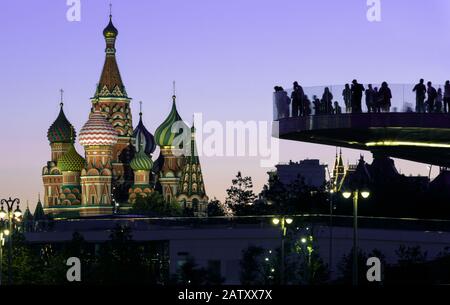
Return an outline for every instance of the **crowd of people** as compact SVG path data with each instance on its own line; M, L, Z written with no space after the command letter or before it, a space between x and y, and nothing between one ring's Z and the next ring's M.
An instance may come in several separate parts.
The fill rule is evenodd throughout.
M329 88L325 86L321 99L316 95L312 95L312 102L296 80L293 84L293 90L290 96L281 86L275 86L275 104L278 118L304 116L313 114L342 114L342 109L338 102L333 100L333 95ZM346 113L362 113L362 100L364 95L367 112L369 113L390 112L391 107L392 93L387 82L383 82L379 88L368 84L366 88L355 79L350 84L345 84L342 94ZM414 86L413 91L416 95L416 112L423 113L450 113L450 81L446 81L443 93L441 88L435 89L430 81L425 85L423 79L420 79L419 83Z
M443 93L441 88L435 89L430 81L429 81L425 87L424 79L420 79L419 83L414 86L413 90L416 94L416 112L425 113L423 112L434 113L432 112L441 113L450 113L450 82L448 79L445 83Z

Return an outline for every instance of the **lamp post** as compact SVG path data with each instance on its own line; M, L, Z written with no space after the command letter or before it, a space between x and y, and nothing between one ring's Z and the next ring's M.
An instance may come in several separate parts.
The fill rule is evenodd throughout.
M19 220L22 215L19 207L20 201L18 198L12 199L10 196L9 199L1 199L0 221L4 222L8 221L8 229L4 230L3 232L5 236L8 236L8 280L9 284L12 284L12 242L13 224L14 220ZM14 204L16 204L16 209L14 209ZM6 205L6 210L4 209ZM0 263L1 265L1 260Z
M343 198L348 199L353 195L353 258L352 279L353 285L356 286L358 285L358 220L357 222L358 214L358 203L359 195L365 199L369 197L370 193L369 191L365 189L361 191L358 189L353 190L346 190L342 192Z
M7 229L0 228L0 287L2 283L2 270L3 252L3 248L5 241L5 236L8 236L10 233L11 232Z
M330 277L331 279L332 270L332 266L333 244L333 199L334 191L333 180L327 163L325 166L327 170L329 179L327 184L328 188L329 198L329 267Z
M281 284L285 284L285 238L287 231L286 225L290 225L293 221L293 219L288 217L283 216L279 218L276 218L278 217L272 219L273 224L276 225L280 224L282 233L281 246Z

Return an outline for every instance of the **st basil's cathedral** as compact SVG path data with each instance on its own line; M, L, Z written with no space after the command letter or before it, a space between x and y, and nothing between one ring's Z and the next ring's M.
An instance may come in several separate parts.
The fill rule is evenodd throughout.
M183 207L190 207L196 216L202 216L206 214L207 197L195 140L195 126L189 128L183 121L176 108L176 95L172 95L172 107L168 116L156 130L154 135L148 131L143 122L142 109L139 114L139 122L134 130L130 106L131 100L123 84L116 59L115 43L119 31L113 26L111 14L109 22L103 32L106 43L104 66L94 95L91 99L92 105L88 119L78 134L78 141L84 147L85 153L83 158L77 151L74 145L77 135L75 129L65 115L61 99L59 115L50 127L47 134L51 149L51 160L47 162L42 171L42 176L44 187L44 213L57 217L76 217L110 215L117 211L126 212L139 197L146 197L153 192L159 192L167 203L175 201ZM159 157L153 162L153 154L158 145L160 149Z

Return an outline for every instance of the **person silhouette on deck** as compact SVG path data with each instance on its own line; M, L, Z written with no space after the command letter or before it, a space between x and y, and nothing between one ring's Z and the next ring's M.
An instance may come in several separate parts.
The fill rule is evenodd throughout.
M383 112L388 112L390 111L392 95L390 88L388 86L387 82L383 82L379 91L378 92L378 98L380 105L381 108Z
M355 78L352 82L351 90L352 94L351 97L352 113L361 113L362 109L361 104L363 92L365 91L365 89L363 85L358 83L356 79Z
M372 89L372 84L368 84L368 88L365 92L365 98L367 110L368 113L373 112L375 112L375 102L374 97L375 93L373 87Z
M424 102L425 100L425 94L427 90L425 85L424 84L424 79L420 79L419 83L414 86L413 91L414 92L416 92L416 112L422 113L425 112Z
M352 94L351 89L349 84L345 84L345 86L343 90L342 95L344 100L346 111L346 113L350 113L351 111L351 105L352 103L351 98Z
M443 106L444 113L449 113L450 111L450 82L448 79L445 83L444 88Z
M331 114L333 109L332 103L333 97L333 96L328 87L325 87L322 97L323 109L323 113L326 114Z
M303 104L304 94L303 88L299 85L297 81L296 80L293 84L293 92L291 93L292 107L292 115L293 117L302 116L304 115L304 108Z
M435 105L435 101L437 97L437 93L436 89L432 86L432 82L430 80L427 84L427 92L428 98L426 103L427 103L428 112L430 113L434 112Z

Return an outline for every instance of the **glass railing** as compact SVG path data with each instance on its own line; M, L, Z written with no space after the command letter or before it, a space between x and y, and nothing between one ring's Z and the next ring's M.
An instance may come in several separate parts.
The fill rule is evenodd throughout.
M404 112L445 113L450 112L450 98L445 98L445 91L443 85L432 84L436 91L437 97L429 101L427 93L423 98L416 99L416 92L413 91L415 84L388 84L389 90L382 88L381 84L371 84L372 90L369 90L369 84L362 84L365 90L362 94L359 102L358 96L354 99L350 89L346 90L345 85L335 85L323 86L303 87L303 98L299 98L299 90L294 95L292 88L281 90L279 89L273 93L273 116L274 120L291 117L315 115L335 115L351 113L386 112Z

